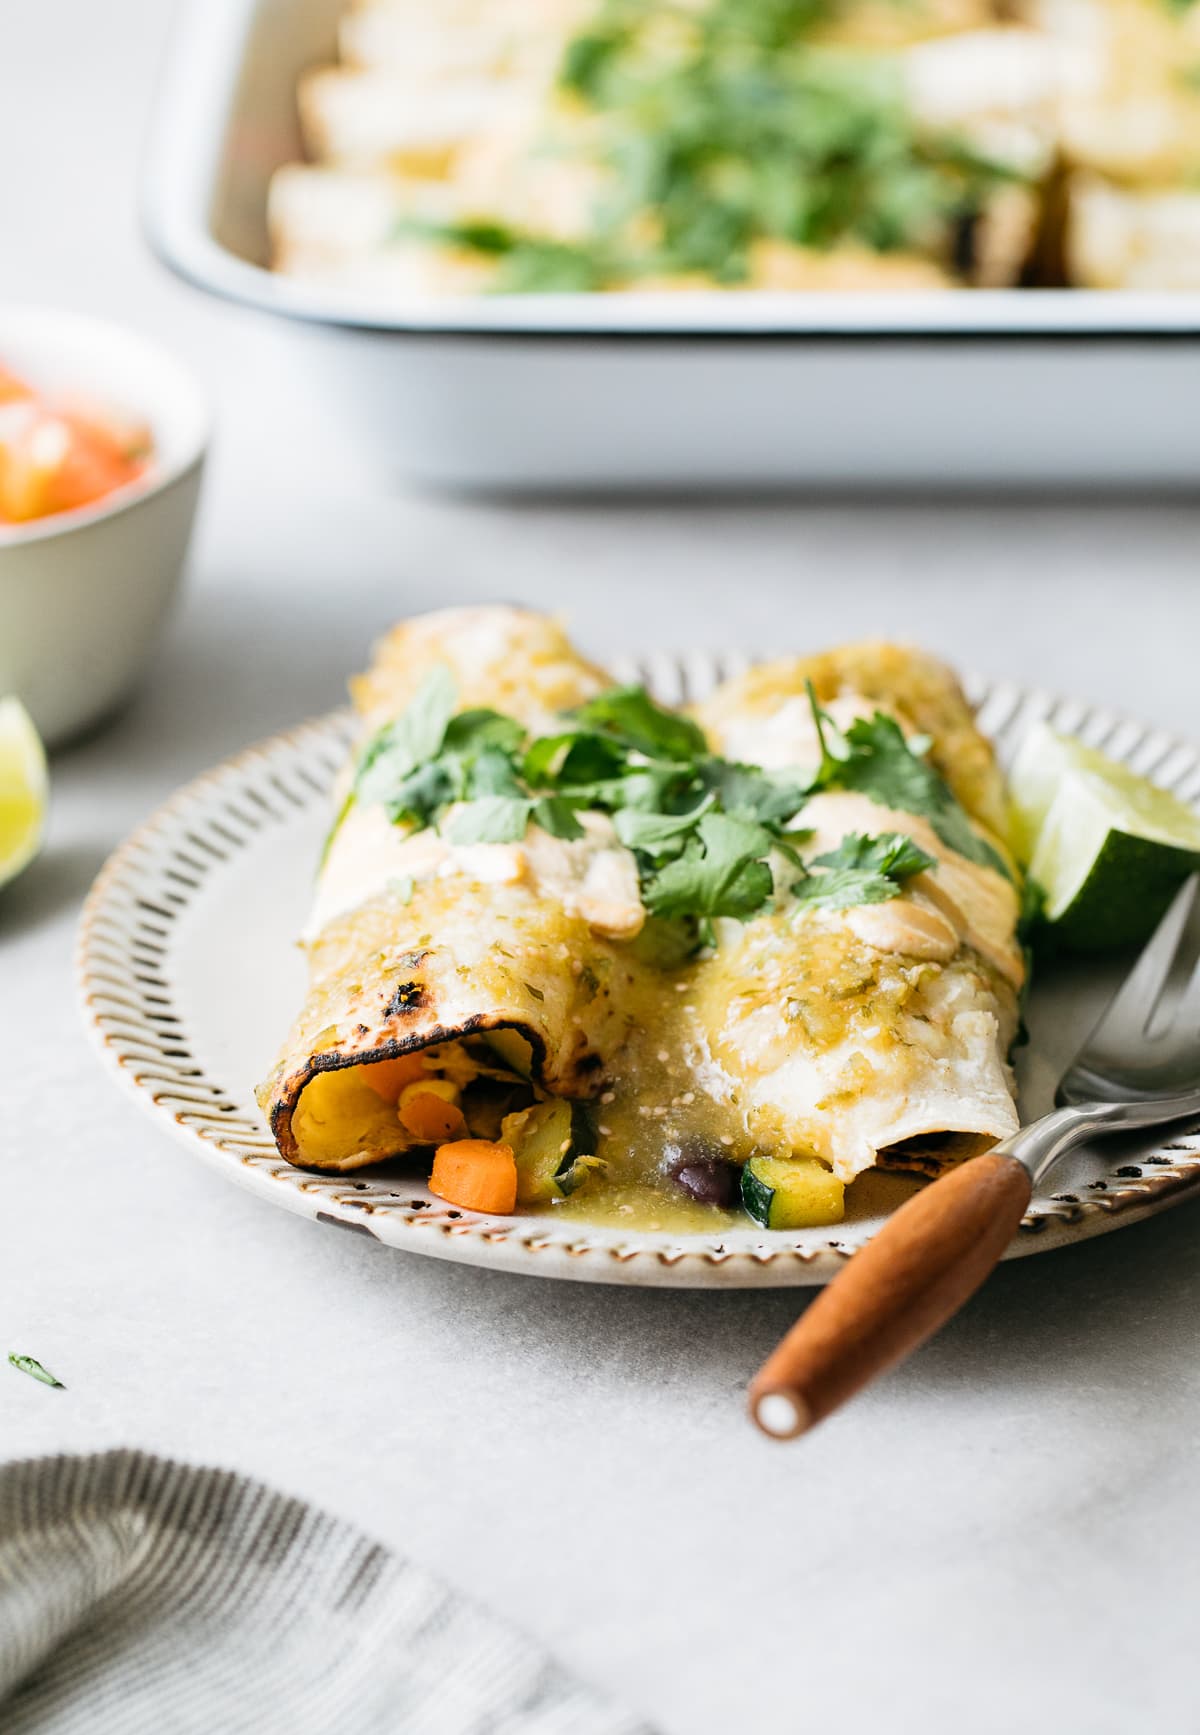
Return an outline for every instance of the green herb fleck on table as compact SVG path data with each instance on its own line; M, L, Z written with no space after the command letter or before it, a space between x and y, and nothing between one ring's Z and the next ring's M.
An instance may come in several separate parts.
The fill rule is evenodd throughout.
M43 1384L56 1389L66 1389L64 1384L37 1360L31 1356L10 1352L8 1356L9 1365Z

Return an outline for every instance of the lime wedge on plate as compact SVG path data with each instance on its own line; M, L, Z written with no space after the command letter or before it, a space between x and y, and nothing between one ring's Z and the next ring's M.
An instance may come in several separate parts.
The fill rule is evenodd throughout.
M43 835L47 804L48 778L45 751L30 717L20 701L11 697L0 700L0 887L16 877L37 854Z
M1071 738L1037 724L1020 748L1010 779L1019 848L1033 878L1046 894L1045 917L1067 945L1082 950L1097 950L1138 943L1150 934L1185 876L1200 868L1200 813L1121 764Z

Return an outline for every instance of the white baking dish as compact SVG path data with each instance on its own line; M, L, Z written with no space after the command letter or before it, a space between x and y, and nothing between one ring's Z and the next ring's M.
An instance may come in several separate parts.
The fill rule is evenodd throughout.
M376 461L426 483L484 489L890 485L1192 485L1200 475L1200 295L1078 291L967 291L930 295L711 294L442 298L380 304L334 296L266 271L265 190L273 169L300 154L294 95L300 71L332 56L340 0L183 0L148 147L144 190L147 233L163 260L198 286L292 321L297 354L341 418L352 422Z

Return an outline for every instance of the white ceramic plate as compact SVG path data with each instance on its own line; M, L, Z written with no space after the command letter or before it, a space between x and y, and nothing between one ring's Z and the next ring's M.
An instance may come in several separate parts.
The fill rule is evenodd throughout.
M307 1174L281 1160L253 1096L305 992L303 961L294 943L311 897L311 873L329 818L328 788L350 740L351 719L341 711L250 749L185 787L111 858L84 907L79 954L80 988L87 1025L114 1074L166 1130L230 1177L283 1207L410 1251L535 1275L656 1286L736 1287L802 1285L826 1282L915 1184L899 1177L866 1176L851 1191L848 1218L835 1228L775 1234L750 1227L705 1235L635 1232L544 1216L480 1217L446 1206L415 1180ZM1038 1193L1008 1256L1048 1250L1133 1222L1173 1202L1200 1173L1200 1128L1145 1146L1110 1140L1082 1150L1053 1171L1050 1192ZM1038 716L1103 748L1193 802L1200 800L1200 749L1113 713L1005 684L971 683L982 726L1006 757ZM1111 961L1052 970L1035 987L1030 1018L1032 1040L1019 1065L1025 1119L1048 1109L1057 1077L1092 1025L1125 965ZM698 696L735 664L698 656L624 669L622 677L645 679L666 703Z

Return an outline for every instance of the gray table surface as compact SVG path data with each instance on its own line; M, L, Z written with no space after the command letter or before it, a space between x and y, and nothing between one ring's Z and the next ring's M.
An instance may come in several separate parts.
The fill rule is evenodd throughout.
M113 1088L85 1043L74 1001L71 955L79 902L109 849L176 785L247 741L334 703L373 634L399 613L453 601L516 598L561 609L600 657L639 644L817 645L868 630L908 635L973 666L1108 700L1182 732L1199 728L1200 512L1185 503L503 505L405 497L334 449L256 319L209 304L166 278L142 251L133 215L137 149L169 9L156 0L7 0L0 66L0 297L83 307L133 321L171 343L208 378L221 426L186 595L145 692L113 728L58 760L48 853L0 906L0 1348L36 1353L70 1385L63 1394L0 1371L0 1452L7 1456L128 1444L244 1469L347 1515L505 1611L580 1671L678 1735L735 1730L1185 1732L1200 1726L1193 1634L1197 1592L1200 1216L1195 1203L1073 1250L1008 1266L935 1344L803 1445L782 1450L757 1438L742 1416L743 1382L800 1305L799 1295L648 1293L504 1277L391 1252L279 1213L193 1162Z

